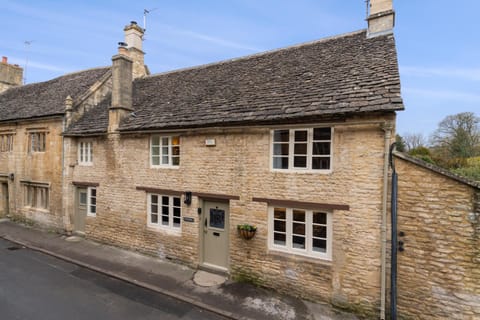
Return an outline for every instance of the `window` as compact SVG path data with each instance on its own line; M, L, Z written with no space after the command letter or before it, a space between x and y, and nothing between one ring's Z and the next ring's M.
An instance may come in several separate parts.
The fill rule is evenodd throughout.
M46 146L46 132L30 132L29 135L29 151L32 152L45 152Z
M36 208L41 209L49 209L49 191L48 187L28 184L24 184L24 205L28 207Z
M170 166L175 167L179 166L180 162L180 138L177 136L152 136L151 141L151 166Z
M152 227L156 227L174 229L179 229L181 226L181 201L180 197L160 195L156 194L148 194L148 225Z
M92 216L96 216L97 200L96 202L97 196L96 188L94 187L89 187L88 190L88 195L86 200L87 208L87 215Z
M272 135L272 168L284 170L288 169L299 170L331 170L331 158L332 128L327 128L291 129L287 129L273 130Z
M327 260L331 260L332 233L331 220L331 213L317 211L287 208L271 207L269 210L269 248L273 250L314 257L322 258Z
M93 162L93 151L92 142L90 141L80 141L78 145L78 163L81 165L91 165Z
M0 137L0 152L9 152L13 151L13 134L1 134Z

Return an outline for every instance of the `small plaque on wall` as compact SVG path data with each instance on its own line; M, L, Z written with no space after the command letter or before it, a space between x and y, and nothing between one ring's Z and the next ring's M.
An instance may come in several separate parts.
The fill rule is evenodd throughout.
M194 222L194 218L190 217L183 217L183 221L186 222Z
M216 142L214 138L209 138L205 140L205 145L211 147L216 146Z

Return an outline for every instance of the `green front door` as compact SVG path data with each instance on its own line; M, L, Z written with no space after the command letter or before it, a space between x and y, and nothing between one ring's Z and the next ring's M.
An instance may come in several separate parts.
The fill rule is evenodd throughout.
M76 205L75 215L74 220L74 231L82 233L84 233L85 229L85 223L87 212L87 189L85 188L77 188Z

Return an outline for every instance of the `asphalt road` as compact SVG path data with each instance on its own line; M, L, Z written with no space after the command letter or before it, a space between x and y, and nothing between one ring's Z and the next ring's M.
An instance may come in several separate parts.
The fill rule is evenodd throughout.
M28 320L85 319L92 320L99 319L106 320L163 319L167 320L174 319L210 319L214 320L223 318L188 304L160 294L104 275L29 249L21 247L13 243L0 239L0 320Z

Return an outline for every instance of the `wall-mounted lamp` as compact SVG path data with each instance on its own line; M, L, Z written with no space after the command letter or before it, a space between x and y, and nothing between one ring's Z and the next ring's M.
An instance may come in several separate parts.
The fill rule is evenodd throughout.
M191 204L192 198L192 192L190 191L186 191L184 194L184 204L189 205Z
M14 173L10 173L9 176L8 176L11 181L15 180L14 179Z

